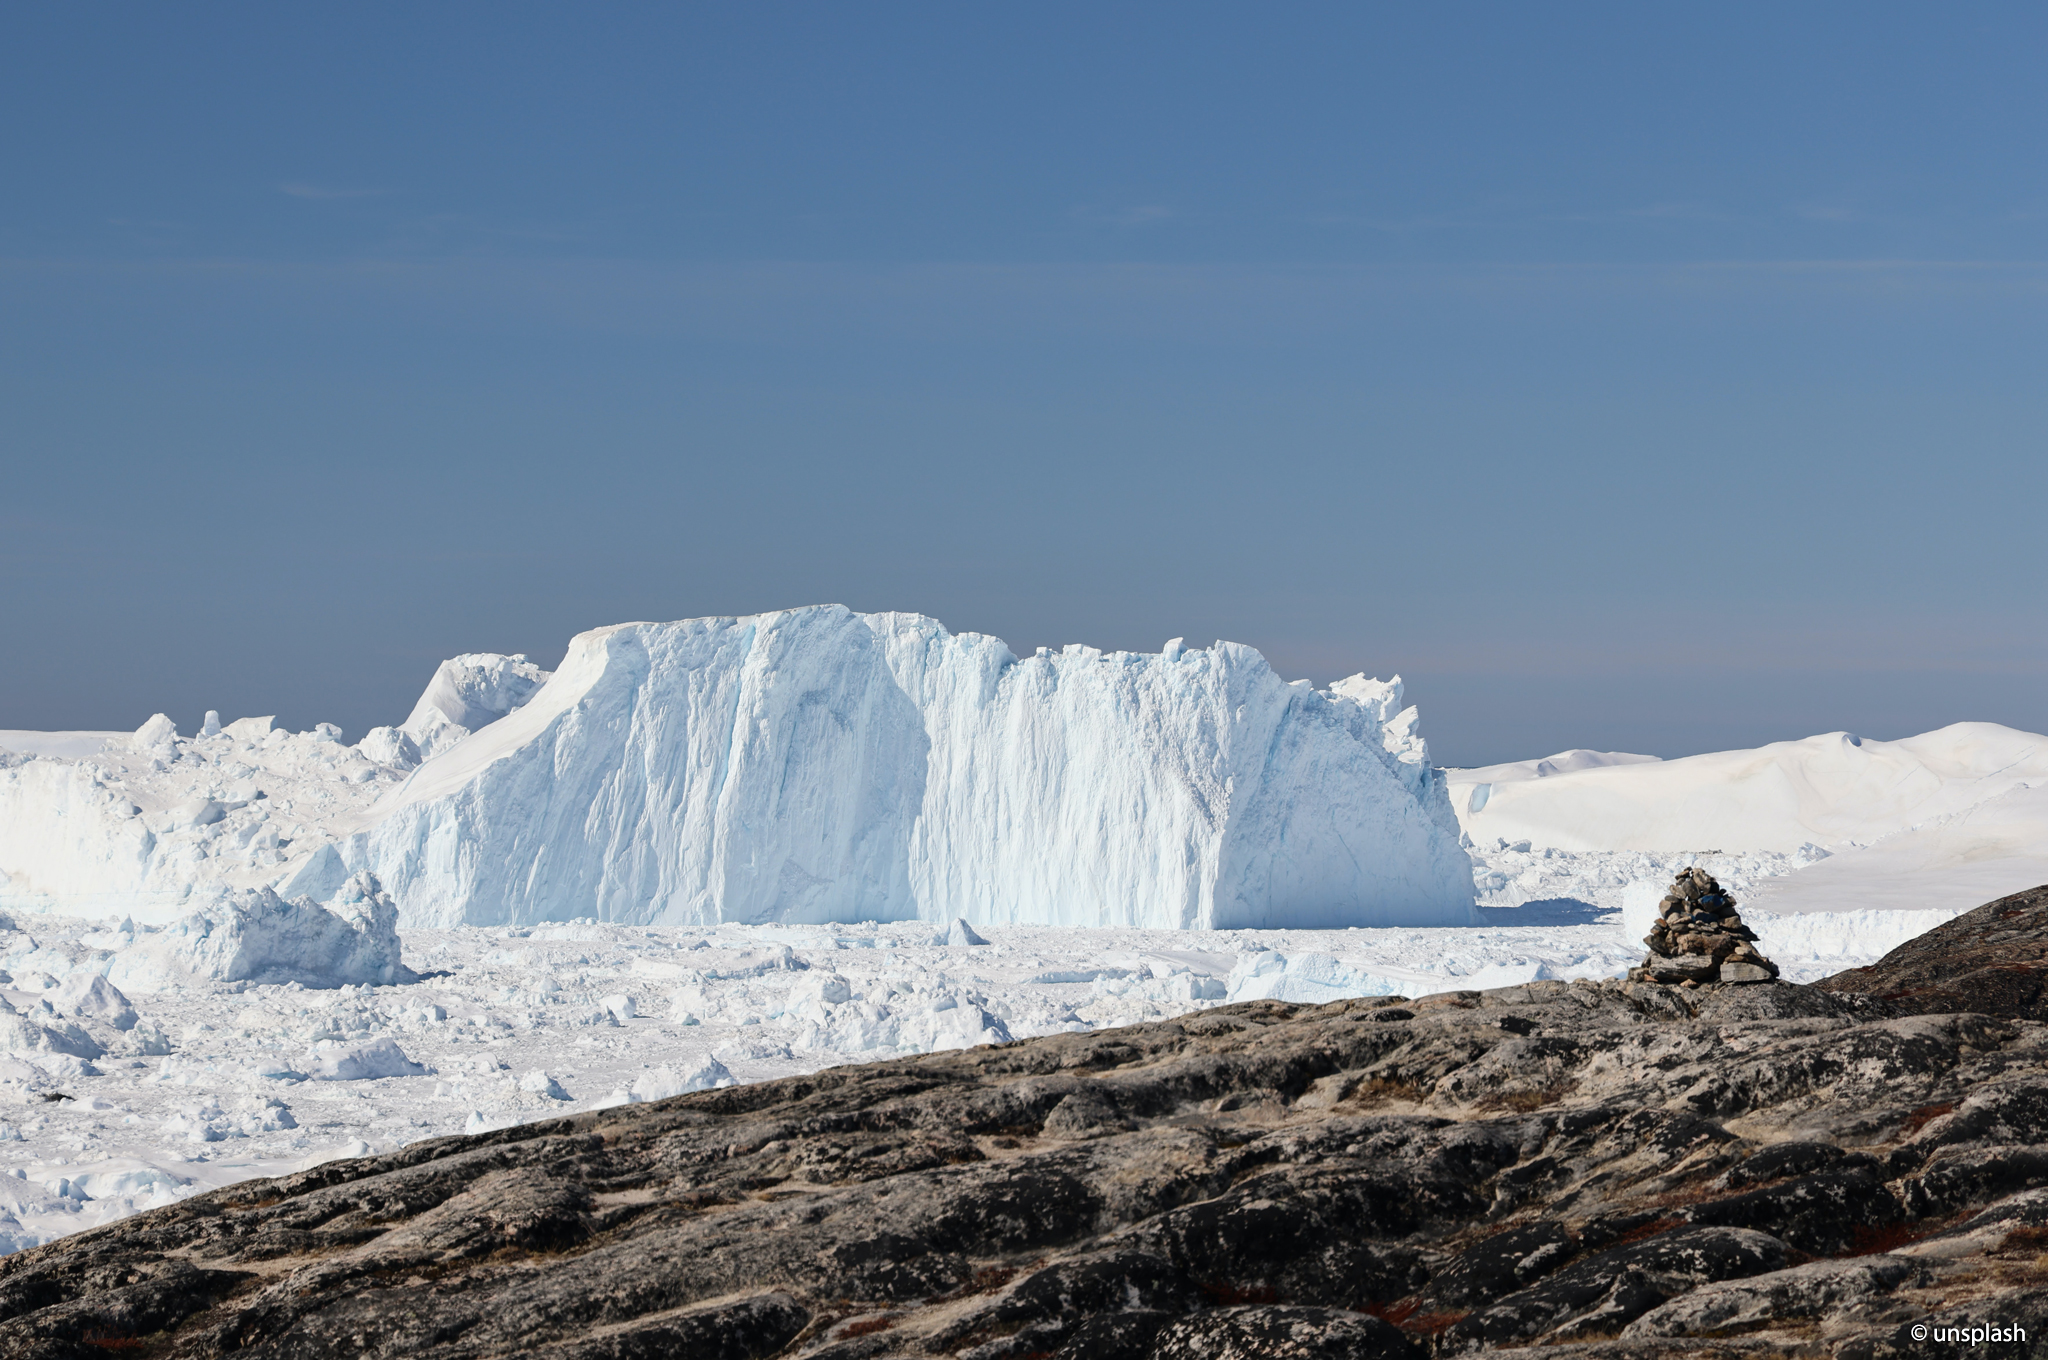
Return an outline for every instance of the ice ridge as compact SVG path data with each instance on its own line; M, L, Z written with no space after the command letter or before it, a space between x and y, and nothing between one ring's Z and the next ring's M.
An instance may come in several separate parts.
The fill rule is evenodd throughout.
M371 870L400 904L403 925L515 924L583 917L655 925L878 920L1187 928L1461 925L1472 921L1473 880L1447 796L1395 681L1354 678L1324 691L1281 681L1255 649L1230 643L1141 654L1073 646L1020 659L995 637L952 633L926 616L820 606L752 616L617 625L578 635L559 670L527 702L424 765L376 808L374 823L337 846L338 868Z
M328 844L368 821L379 798L403 784L425 749L442 752L534 693L547 674L521 658L472 653L441 664L406 728L377 728L354 747L342 745L340 728L325 722L298 734L281 729L271 717L245 717L223 725L212 711L189 738L163 713L129 733L6 733L0 745L0 910L132 918L161 925L243 892L271 886L329 901L348 881ZM306 874L307 863L338 872Z

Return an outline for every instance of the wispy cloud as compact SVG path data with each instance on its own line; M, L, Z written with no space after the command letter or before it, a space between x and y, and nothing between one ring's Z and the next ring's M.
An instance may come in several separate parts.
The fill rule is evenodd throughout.
M1792 212L1798 217L1807 221L1839 223L1863 220L1863 215L1851 206L1837 202L1811 202L1792 206Z
M1298 220L1317 226L1359 227L1390 234L1453 230L1500 231L1555 224L1592 225L1632 225L1648 222L1688 222L1721 223L1743 220L1735 215L1710 205L1683 201L1656 201L1632 207L1565 210L1544 207L1526 199L1500 198L1464 207L1397 218L1358 212L1326 211L1309 213Z
M1624 211L1623 216L1636 219L1720 222L1736 220L1724 211L1702 204L1678 201L1660 201Z
M1170 219L1176 215L1170 207L1157 204L1145 204L1111 208L1106 208L1094 205L1081 205L1071 209L1069 214L1074 220L1130 228Z
M384 188L354 188L325 185L302 181L285 181L276 185L280 192L292 197L310 200L345 200L371 198L384 195L391 191Z
M1418 215L1400 219L1362 214L1339 212L1311 212L1297 219L1314 227L1358 227L1391 234L1482 225L1478 218L1442 214Z

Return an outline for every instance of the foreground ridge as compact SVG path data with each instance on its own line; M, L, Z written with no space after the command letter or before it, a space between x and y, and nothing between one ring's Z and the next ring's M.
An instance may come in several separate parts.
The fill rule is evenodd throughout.
M1976 1015L1900 1016L1885 1002L1780 983L1704 988L1541 982L1508 989L1303 1007L1256 1001L1161 1023L862 1066L591 1113L239 1185L0 1260L0 1352L10 1356L143 1355L546 1357L955 1355L964 1357L1409 1356L1542 1348L1544 1356L1923 1355L1913 1324L2048 1326L2048 1152L2048 1026Z
M1850 969L1815 984L1825 991L1876 996L1902 1012L1920 1014L1973 1010L2014 1019L2048 1019L2048 885L1998 899L1953 919L1942 927L1903 944L1869 967Z

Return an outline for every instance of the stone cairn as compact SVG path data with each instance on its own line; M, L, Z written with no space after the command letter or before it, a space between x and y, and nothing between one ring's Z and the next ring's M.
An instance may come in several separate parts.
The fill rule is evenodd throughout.
M1706 983L1744 983L1772 981L1780 970L1755 948L1756 935L1744 924L1736 910L1736 902L1712 876L1696 866L1681 871L1660 905L1660 919L1644 941L1650 952L1641 967L1631 970L1630 979L1692 987Z

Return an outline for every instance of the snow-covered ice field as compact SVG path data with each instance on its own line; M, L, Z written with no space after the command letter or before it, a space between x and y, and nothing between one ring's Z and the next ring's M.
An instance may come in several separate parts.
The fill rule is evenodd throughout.
M1010 654L997 640L948 634L931 619L822 609L585 633L555 677L519 657L473 654L444 663L407 721L347 744L330 724L294 734L265 718L207 719L189 736L160 714L134 732L0 733L0 1251L20 1248L221 1185L430 1138L843 1063L1142 1021L1257 997L1302 1002L1619 975L1642 958L1643 913L1679 869L1698 862L1730 888L1786 978L1803 982L1870 961L1958 912L2048 878L2048 737L1964 723L1893 743L1834 734L1672 761L1582 750L1480 770L1434 769L1398 679L1285 684L1248 648Z

